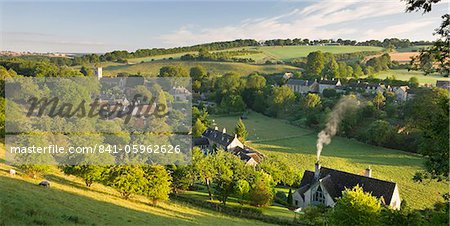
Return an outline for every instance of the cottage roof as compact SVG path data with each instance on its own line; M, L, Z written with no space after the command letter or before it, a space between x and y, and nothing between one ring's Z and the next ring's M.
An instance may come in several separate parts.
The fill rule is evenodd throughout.
M214 129L208 128L207 128L203 134L203 136L211 140L215 143L217 143L225 147L226 147L233 141L234 137L228 134Z
M289 85L295 85L306 86L310 86L314 84L316 82L312 80L308 80L294 79L289 79L287 83Z
M193 146L208 145L209 145L209 142L207 138L202 137L200 138L193 138L192 140Z
M396 183L350 173L329 168L321 167L320 172L319 178L327 191L333 199L340 197L342 193L346 188L350 189L357 185L363 188L364 191L370 193L374 196L378 198L382 197L386 204L390 204L396 185ZM302 190L301 196L307 190L302 187L308 188L316 182L314 179L314 172L306 170L302 179L300 183L300 187L299 194Z
M335 85L340 81L338 80L322 80L318 83L320 84L327 85Z

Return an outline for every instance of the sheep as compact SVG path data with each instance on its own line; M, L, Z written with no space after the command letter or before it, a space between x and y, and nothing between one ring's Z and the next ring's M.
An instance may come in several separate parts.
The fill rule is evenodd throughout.
M16 170L12 169L10 169L9 172L10 175L15 175L16 174Z
M39 184L39 186L50 187L50 182L47 180L43 180L45 181L41 181Z

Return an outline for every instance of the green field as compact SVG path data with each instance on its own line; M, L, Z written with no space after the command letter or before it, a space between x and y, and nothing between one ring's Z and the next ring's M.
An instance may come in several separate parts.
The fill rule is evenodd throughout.
M211 225L212 221L216 225L267 225L262 222L249 220L223 215L219 213L174 202L166 203L161 203L153 207L145 197L136 197L130 200L121 199L116 191L103 185L95 184L90 188L85 187L84 183L75 177L65 175L56 170L44 177L51 182L51 188L46 188L36 185L43 179L33 179L26 176L17 175L13 176L9 175L8 171L12 167L0 162L0 225L174 225ZM4 156L4 150L2 149L0 156Z
M407 52L420 51L422 49L430 47L429 45L424 45L420 46L414 46L403 48L399 48L395 49L395 51L400 52Z
M146 76L155 76L158 74L161 67L170 65L175 66L179 66L189 71L190 68L199 65L204 66L208 72L215 74L223 74L229 72L235 72L241 75L247 75L253 72L268 73L283 73L287 71L291 71L298 70L298 68L292 66L284 65L255 65L242 63L222 62L197 62L187 61L167 60L165 61L158 61L135 64L127 65L116 65L104 67L103 73L107 76L112 76L118 73L123 72L134 74L140 73Z
M443 80L450 81L450 78L441 76L437 74L424 75L423 72L417 71L409 71L405 69L394 70L384 71L375 74L376 79L377 78L385 79L385 78L394 76L398 80L402 80L407 81L412 77L417 77L419 81L420 84L430 84L435 85L437 80Z
M261 47L254 47L238 48L240 49L255 50L263 52L261 53L244 56L243 57L247 58L251 58L259 63L263 63L267 60L275 60L288 61L296 58L305 57L311 52L318 51L326 52L330 52L334 54L367 51L381 51L384 49L380 47L364 46L265 46Z
M353 140L340 137L334 137L330 145L324 147L321 158L322 165L328 167L346 171L358 174L362 173L364 169L370 166L373 171L373 177L385 180L392 180L398 183L402 200L406 200L409 205L415 208L431 207L437 201L442 199L440 194L448 191L448 183L427 182L423 183L416 183L411 180L416 171L422 169L423 159L418 155L396 150L388 149L369 145ZM294 166L298 167L302 173L305 169L313 170L316 157L316 150L315 145L317 132L290 125L286 121L270 118L257 113L251 112L248 119L244 120L249 134L249 145L266 154L275 155L289 162ZM233 130L239 116L228 117L213 117L219 129L226 127L228 132Z
M132 64L134 64L144 62L150 62L153 60L160 60L172 58L174 59L178 59L182 56L186 54L194 54L197 52L184 52L182 53L178 53L162 55L153 56L138 58L132 58L128 59L128 62Z

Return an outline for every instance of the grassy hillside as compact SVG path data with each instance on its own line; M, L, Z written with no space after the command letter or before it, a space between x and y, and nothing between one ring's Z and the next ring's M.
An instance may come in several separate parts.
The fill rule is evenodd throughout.
M112 75L116 75L117 73L124 72L136 74L137 73L141 73L142 75L155 76L159 73L159 69L164 66L173 65L177 65L182 67L188 70L192 67L199 65L203 66L210 72L219 74L223 74L229 72L235 72L242 75L247 75L253 72L268 73L279 73L289 71L298 70L298 68L292 66L284 65L254 65L242 63L222 62L197 62L169 60L167 61L158 61L150 62L128 65L116 65L104 67L103 72L106 76Z
M401 69L403 70L395 70L383 71L376 74L375 77L377 78L386 79L384 78L395 76L396 79L401 80L407 81L412 77L417 77L419 81L419 83L424 84L426 83L429 84L435 85L437 80L443 80L450 81L450 78L441 76L437 74L425 75L422 72L418 71L409 71L405 69Z
M330 52L334 54L342 53L346 53L366 51L380 51L384 49L380 47L362 46L264 46L262 47L247 47L244 49L261 51L262 53L255 54L243 57L248 58L252 58L258 62L263 62L267 60L276 60L289 61L289 60L301 57L306 57L310 52L319 51L326 52Z
M448 192L448 183L427 182L425 183L416 183L411 180L416 171L422 169L423 159L418 155L369 145L353 140L340 137L335 137L330 145L324 147L321 158L322 165L328 167L359 174L369 166L373 169L373 177L385 180L392 180L398 183L402 200L406 200L408 204L415 208L431 207L437 200L441 200L440 193ZM316 158L316 148L315 148L317 133L314 131L289 125L286 121L270 118L257 113L252 112L244 122L249 133L249 145L267 154L273 154L285 159L303 171L307 169L313 171ZM214 118L219 128L227 127L227 131L233 131L239 116L228 117L218 117Z
M34 179L21 175L10 176L7 172L11 167L0 161L0 225L73 225L78 224L87 225L211 225L212 221L216 225L267 225L261 222L226 216L215 212L174 203L161 203L157 206L151 206L148 200L143 197L136 197L131 200L121 199L113 189L97 184L90 188L85 187L83 183L76 177L64 175L55 169L46 177L51 183L51 188L46 188L36 185L43 179ZM0 157L5 153L2 149Z

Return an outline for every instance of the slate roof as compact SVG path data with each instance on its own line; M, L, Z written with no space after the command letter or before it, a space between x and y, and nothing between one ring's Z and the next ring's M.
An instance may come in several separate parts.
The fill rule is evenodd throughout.
M287 85L295 85L306 86L310 86L314 84L316 82L314 81L309 80L293 79L289 79L287 83Z
M436 87L448 89L450 88L450 81L447 81L439 80L437 81L436 82Z
M383 197L385 204L389 204L393 195L396 185L396 183L359 175L337 170L324 167L321 167L320 172L319 178L322 179L322 183L327 191L333 199L335 199L341 196L343 191L347 188L350 189L357 185L363 188L364 191L370 193L374 196L378 198ZM314 178L314 172L306 170L302 179L300 183L300 187L299 192L302 195L311 186L315 183Z
M217 130L209 128L208 127L202 135L207 138L211 140L215 143L217 143L225 147L226 147L231 143L234 138L234 137L226 133L223 133Z
M337 84L339 80L322 80L318 82L320 83L318 84L331 85L335 85Z
M192 140L193 146L209 145L209 142L207 138L202 137L200 138L193 138Z

